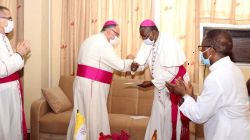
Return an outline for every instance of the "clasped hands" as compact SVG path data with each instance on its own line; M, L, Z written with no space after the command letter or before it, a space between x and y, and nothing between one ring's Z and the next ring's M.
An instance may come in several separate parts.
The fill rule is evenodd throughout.
M181 96L188 95L193 96L193 87L191 83L190 82L186 82L182 79L181 78L177 78L175 81L175 84L174 84L167 82L166 83L166 87L167 87L169 91L173 93Z
M17 45L16 49L16 53L17 53L22 57L23 57L28 54L31 50L29 41L25 40L26 41L19 42Z

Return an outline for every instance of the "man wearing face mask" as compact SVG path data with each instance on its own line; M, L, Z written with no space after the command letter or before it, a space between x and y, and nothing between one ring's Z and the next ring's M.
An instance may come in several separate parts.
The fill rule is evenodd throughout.
M230 59L229 55L231 52L233 45L232 39L230 35L227 31L221 30L210 30L206 35L202 42L202 45L198 47L201 52L201 59L205 64L209 66L209 70L211 71L207 77L206 77L201 95L196 97L193 96L193 92L192 85L184 82L180 79L176 80L176 85L171 84L167 83L167 87L175 93L179 95L183 96L182 101L183 101L179 108L184 114L194 122L200 124L204 123L204 131L206 140L250 140L250 111L248 98L247 89L243 75L241 71Z
M165 82L174 82L175 78L179 77L183 78L188 81L189 79L188 75L183 65L186 60L185 56L180 46L177 41L165 33L160 33L154 22L148 19L143 21L140 25L140 34L143 42L139 51L131 66L131 71L142 71L148 66L150 70L153 80L149 81L144 81L140 86L144 88L152 86L155 86L154 93L154 97L151 115L149 121L144 139L147 140L151 139L154 134L154 131L157 130L157 138L161 140L189 140L189 120L184 116L180 112L177 106L182 96L178 96L169 92L165 86Z
M119 44L119 38L120 30L118 25L114 20L109 20L105 22L105 23L100 33L91 36L84 41L79 50L78 63L77 75L75 79L73 87L74 97L74 107L71 119L68 130L67 137L68 140L72 140L73 138L74 128L77 110L82 114L83 114L86 120L86 130L87 140L99 140L99 133L102 132L105 134L110 134L110 129L107 109L106 105L111 81L112 81L112 75L114 70L123 71L129 71L132 60L123 60L118 57L115 52L113 46Z
M25 41L18 43L17 48L16 46L16 51L13 50L7 37L6 34L11 32L13 30L14 26L9 9L3 6L0 6L0 125L0 140L27 140L27 132L24 113L23 109L22 92L22 88L19 77L18 71L23 68L24 64L23 57L30 51L30 47L29 42Z

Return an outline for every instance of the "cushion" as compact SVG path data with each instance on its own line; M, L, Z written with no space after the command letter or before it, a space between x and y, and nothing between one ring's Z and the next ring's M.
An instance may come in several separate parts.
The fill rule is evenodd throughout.
M54 88L48 88L42 89L42 92L44 96L51 108L55 113L59 113L67 110L71 108L72 108L72 104L71 103L64 93L63 92L61 88L60 87L56 87Z
M118 133L122 130L124 130L128 132L130 136L130 139L135 140L143 140L145 135L148 122L150 117L142 116L142 118L136 118L136 116L134 116L123 114L109 114L109 118L110 122L111 133Z
M110 125L111 133L118 133L122 130L124 130L128 132L129 133L130 133L129 130L131 125L132 119L130 116L131 115L123 114L113 114L109 113L109 121Z
M149 116L151 115L152 106L154 95L154 88L152 87L148 88L145 89L143 88L140 88L139 92L138 103L138 114L136 115Z
M40 128L39 128L41 132L45 133L56 134L62 134L66 135L72 112L72 110L71 110L60 113L55 114L57 113L50 112L41 117L40 122Z
M111 87L111 96L108 97L113 99L107 101L111 102L109 103L111 104L108 103L108 107L110 106L109 112L112 113L121 114L136 115L137 113L137 108L138 96L139 90L138 92L138 87L135 87L124 84L125 83L138 82L142 82L142 81L131 79L120 78L118 79L113 79Z
M146 133L147 126L149 121L149 117L145 117L145 118L136 119L132 119L130 130L131 139L133 138L135 140L143 140Z
M72 76L61 76L60 79L59 83L59 87L60 87L71 102L73 105L73 86L74 78L76 77Z

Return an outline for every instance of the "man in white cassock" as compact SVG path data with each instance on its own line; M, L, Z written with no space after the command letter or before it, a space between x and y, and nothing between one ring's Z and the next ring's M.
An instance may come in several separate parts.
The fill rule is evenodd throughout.
M21 84L19 78L18 71L23 68L24 64L23 56L25 56L30 50L29 42L25 41L19 43L16 48L16 53L12 48L6 34L12 31L14 27L14 24L11 17L10 10L4 6L0 6L0 140L27 140L27 132L24 113L23 107L22 94L22 89Z
M165 82L170 82L174 83L174 79L178 77L184 78L188 82L189 78L183 65L186 60L185 56L179 44L175 40L165 33L160 33L157 28L155 24L152 20L147 19L143 21L140 25L140 34L143 42L139 51L131 66L131 71L141 71L148 66L150 70L153 79L150 81L144 81L140 86L144 88L154 86L154 96L151 115L147 128L144 140L150 140L153 136L155 129L157 132L157 139L162 140L189 140L189 121L186 117L182 115L178 109L178 104L182 96L178 96L169 92L165 86Z
M170 84L168 83L166 84L168 88L177 94L183 96L182 103L179 108L181 112L193 121L200 124L204 123L204 131L206 140L250 140L250 113L248 97L247 90L244 78L242 73L240 69L231 61L229 56L233 47L232 39L229 33L225 31L221 30L210 30L206 35L202 42L202 44L199 48L201 56L201 60L204 64L209 66L210 72L206 78L204 82L204 86L201 95L196 98L193 96L192 89L192 85L184 82L180 79L176 80L177 85Z
M123 60L119 58L116 54L112 45L116 45L119 40L119 34L120 30L118 25L114 20L110 20L105 22L101 32L90 37L85 40L81 46L79 51L77 75L75 79L73 87L74 99L74 107L71 119L68 130L67 137L68 140L73 140L73 135L76 115L77 109L82 114L83 114L86 120L87 140L98 140L99 137L99 133L110 134L110 130L108 114L106 105L111 81L112 81L112 76L113 70L124 71L130 71L130 66L133 60Z

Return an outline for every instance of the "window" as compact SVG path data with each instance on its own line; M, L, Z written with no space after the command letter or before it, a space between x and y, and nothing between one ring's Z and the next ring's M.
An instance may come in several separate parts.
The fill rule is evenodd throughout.
M214 26L201 26L201 41L205 34L206 32L213 29L221 29L226 30L230 32L233 40L233 48L232 53L230 56L233 62L242 63L250 63L250 27L239 25L230 25L230 27L227 27L227 25L222 26L224 25L217 26L217 27L213 25Z

